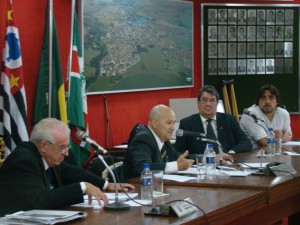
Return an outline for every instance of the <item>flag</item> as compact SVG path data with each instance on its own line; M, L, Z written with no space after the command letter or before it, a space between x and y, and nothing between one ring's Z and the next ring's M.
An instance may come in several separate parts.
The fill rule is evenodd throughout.
M0 135L2 135L5 143L6 151L7 156L21 141L28 141L27 116L27 106L25 90L23 76L23 72L20 41L18 28L15 25L12 6L10 0L8 0L8 7L6 21L6 30L4 47L3 52L3 64L1 76L0 91Z
M47 8L42 50L40 59L38 79L37 88L35 99L33 122L36 123L42 119L50 117L58 119L67 124L67 114L66 107L65 90L60 59L60 55L54 15L51 7L49 11ZM50 21L50 14L53 14L52 18L53 18L52 22L53 26L50 32L49 31L51 27L49 23ZM52 56L50 61L49 53L50 49L52 52ZM50 39L50 34L52 39L52 47L49 43ZM51 74L48 73L51 68ZM51 79L48 79L50 75Z
M74 11L73 32L73 36L71 57L69 81L68 100L68 117L69 125L71 129L71 141L70 141L75 159L78 166L84 166L89 160L89 158L93 156L93 153L90 153L90 145L85 142L81 142L77 140L76 135L77 130L84 130L88 135L88 128L87 117L88 113L87 106L86 83L84 71L81 43L78 21L77 15L75 9Z

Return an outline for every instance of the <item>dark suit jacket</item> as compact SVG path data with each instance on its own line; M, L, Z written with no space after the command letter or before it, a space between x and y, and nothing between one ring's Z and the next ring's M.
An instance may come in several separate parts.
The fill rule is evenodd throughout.
M243 152L250 151L252 148L251 142L243 131L240 127L239 123L234 116L228 114L222 113L217 113L216 118L217 122L217 126L218 140L221 144L225 153L230 150L234 150L236 152ZM183 152L188 149L190 154L203 154L207 143L200 140L200 138L187 136L177 137L175 145L176 151ZM195 132L204 133L204 128L199 114L194 114L185 118L180 121L179 129Z
M101 188L102 188L105 182L97 176L89 172L71 165L67 163L63 162L58 166L52 167L53 175L53 183L54 187L51 191L47 186L46 175L42 159L35 145L31 142L24 142L9 155L0 169L0 215L3 216L4 214L11 213L22 210L41 209L55 209L83 202L83 196L79 181L84 181L89 182Z
M124 161L123 166L124 172L127 178L139 177L144 167L145 162L150 164L150 170L165 170L166 165L161 158L161 154L154 136L148 127L140 128L130 143L127 150ZM176 161L180 154L171 145L170 141L164 142L167 153L167 161L169 162Z

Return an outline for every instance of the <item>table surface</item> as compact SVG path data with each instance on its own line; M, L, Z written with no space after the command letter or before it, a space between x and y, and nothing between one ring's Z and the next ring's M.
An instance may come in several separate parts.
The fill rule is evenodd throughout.
M146 207L132 207L127 211L94 210L90 208L81 210L86 211L89 216L85 219L68 223L71 224L106 224L130 224L134 225L141 224L186 224L235 225L262 225L273 224L277 221L283 218L300 211L300 183L299 179L300 169L300 156L276 155L275 161L288 163L292 165L297 172L294 177L290 175L281 177L269 176L256 176L252 175L245 177L214 176L209 178L195 180L184 182L164 181L164 192L169 193L169 196L163 198L159 204L164 204L170 201L182 199L191 198L194 203L203 210L208 218L208 223L202 211L198 211L190 215L178 218L173 216L154 216L144 215L144 211ZM252 162L260 162L261 159L256 156L257 150L250 151L252 152L235 154L234 157L237 163ZM283 146L283 150L290 150L300 152L300 147L296 146ZM136 186L136 192L139 192L139 179L134 179L130 181ZM262 160L267 163L271 159L267 157ZM77 210L79 209L71 206L71 209Z

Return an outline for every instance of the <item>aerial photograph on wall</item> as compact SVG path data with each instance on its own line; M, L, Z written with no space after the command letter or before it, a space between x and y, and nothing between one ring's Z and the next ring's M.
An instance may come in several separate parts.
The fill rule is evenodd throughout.
M123 92L160 89L181 88L193 86L193 7L191 2L168 0L90 0L83 3L84 58L84 66L88 94Z

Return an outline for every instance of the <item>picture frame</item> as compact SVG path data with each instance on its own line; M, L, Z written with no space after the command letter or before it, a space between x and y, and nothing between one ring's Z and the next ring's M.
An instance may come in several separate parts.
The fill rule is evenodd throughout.
M289 98L285 98L285 104L289 107L292 112L298 112L300 103L299 92L299 38L299 5L295 4L221 4L203 3L201 6L201 40L202 84L211 84L220 86L223 80L233 79L237 86L237 90L243 91L252 89L266 83L271 83L280 88L284 89L287 83L293 87L287 90ZM247 100L247 96L243 94L244 98L238 104L247 107L251 101ZM211 46L217 46L216 51L212 54ZM212 70L212 65L217 68ZM212 38L212 32L215 38Z
M161 0L133 0L129 5L122 2L113 2L102 0L92 0L83 2L84 46L84 64L86 79L87 95L100 94L168 89L193 87L194 83L193 66L193 4L187 1Z

